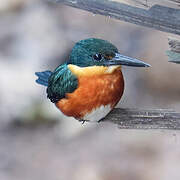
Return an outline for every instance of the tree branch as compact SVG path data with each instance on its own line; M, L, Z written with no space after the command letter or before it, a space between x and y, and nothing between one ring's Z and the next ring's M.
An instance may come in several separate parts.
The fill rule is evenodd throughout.
M119 128L124 129L161 129L176 130L180 130L180 113L172 111L173 110L158 109L160 110L150 110L130 109L123 109L115 108L112 112L108 114L102 122L106 122L108 121L112 123L117 124Z
M66 5L81 9L92 12L94 14L99 14L103 15L122 20L128 22L156 29L162 31L168 32L180 35L180 9L171 8L159 5L155 5L153 6L148 10L146 10L142 8L135 7L122 3L112 1L104 0L57 0L56 2L62 3ZM49 1L53 1L55 0L51 0Z
M180 64L180 40L177 40L179 39L169 37L168 40L170 50L167 50L166 53L167 54L169 58L169 62L171 62L175 63Z

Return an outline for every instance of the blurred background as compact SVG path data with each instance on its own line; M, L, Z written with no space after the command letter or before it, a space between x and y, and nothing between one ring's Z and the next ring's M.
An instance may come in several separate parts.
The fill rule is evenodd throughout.
M36 84L34 72L48 69L52 70L67 59L73 45L79 40L91 37L102 38L110 41L118 47L119 51L123 54L141 59L151 64L152 68L137 68L123 67L126 85L123 97L117 107L130 108L168 108L180 111L180 65L169 63L165 52L168 48L168 37L173 35L127 23L65 6L40 0L0 0L0 180L7 180L79 180L151 180L168 179L180 180L180 133L176 131L154 130L121 130L111 123L88 123L82 124L72 118L65 119L62 115L46 97L46 89Z

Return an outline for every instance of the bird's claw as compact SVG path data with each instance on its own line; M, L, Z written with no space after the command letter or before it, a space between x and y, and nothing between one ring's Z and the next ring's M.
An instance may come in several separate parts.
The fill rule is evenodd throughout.
M105 119L106 118L103 118L97 121L99 123Z
M79 120L79 122L82 122L82 126L86 121L87 120Z

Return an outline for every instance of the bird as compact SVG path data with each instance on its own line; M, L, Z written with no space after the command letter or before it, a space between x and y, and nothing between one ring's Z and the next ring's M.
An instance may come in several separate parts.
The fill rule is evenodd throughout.
M56 106L65 116L72 117L82 122L90 121L99 122L115 107L120 100L123 94L124 90L124 80L122 72L122 66L146 67L150 67L149 64L137 59L133 58L120 54L116 46L106 40L95 38L90 38L81 40L75 44L73 48L67 61L58 66L53 72L48 70L41 72L35 72L37 77L36 82L41 85L46 86L47 98L49 98L51 102L55 104Z

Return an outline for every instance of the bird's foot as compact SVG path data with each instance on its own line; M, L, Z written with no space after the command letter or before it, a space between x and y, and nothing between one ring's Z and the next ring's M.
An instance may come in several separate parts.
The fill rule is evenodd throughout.
M99 123L105 119L106 118L103 118L97 121Z
M82 119L78 121L81 122L83 126L83 124L87 121Z

